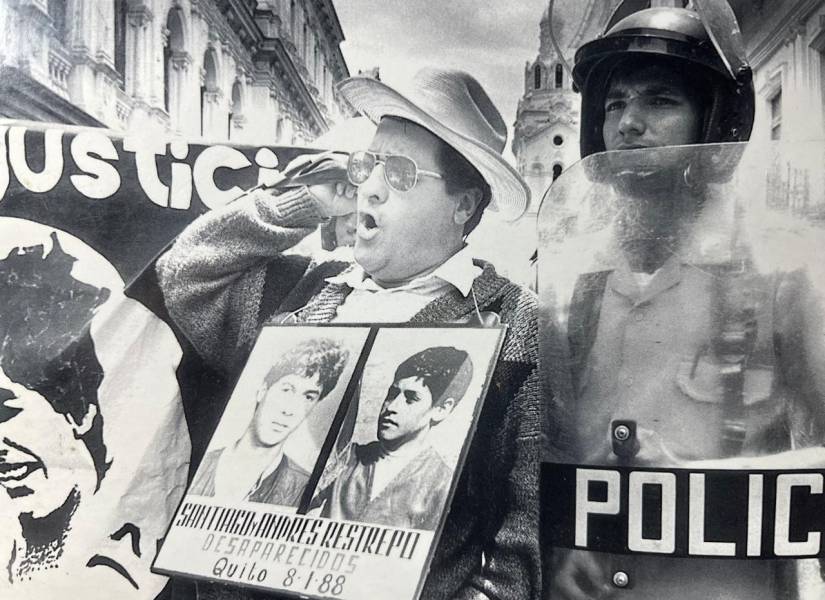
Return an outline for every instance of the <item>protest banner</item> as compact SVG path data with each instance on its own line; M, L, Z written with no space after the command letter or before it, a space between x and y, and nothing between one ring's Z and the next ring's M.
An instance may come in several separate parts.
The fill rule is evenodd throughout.
M152 260L196 215L236 198L243 190L268 181L302 149L239 147L146 139L130 140L108 130L8 121L0 122L0 334L0 559L7 574L0 578L0 598L47 598L59 593L85 599L120 597L151 600L165 587L166 578L149 572L151 562L186 486L191 447L198 448L211 424L208 418L194 418L189 408L200 399L191 379L211 381L164 318L163 303L153 278Z
M254 347L203 460L175 516L155 563L158 572L318 598L394 598L415 600L420 593L471 440L503 338L504 328L318 325L320 326L265 326Z
M315 151L306 149L240 146L136 137L130 138L109 130L0 120L0 214L28 219L61 228L84 241L108 259L127 282L143 270L160 250L189 222L207 210L226 204L254 186L275 181L280 171L298 154Z

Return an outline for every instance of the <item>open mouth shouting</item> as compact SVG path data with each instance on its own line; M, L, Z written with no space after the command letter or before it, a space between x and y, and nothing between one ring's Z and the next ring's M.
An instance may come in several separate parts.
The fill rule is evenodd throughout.
M372 214L359 210L358 215L357 232L358 238L364 241L369 241L376 237L380 231L379 226L375 218Z

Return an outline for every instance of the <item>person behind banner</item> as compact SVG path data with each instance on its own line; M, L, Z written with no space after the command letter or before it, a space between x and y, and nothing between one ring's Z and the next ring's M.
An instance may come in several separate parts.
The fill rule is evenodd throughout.
M738 247L756 240L777 242L777 230L764 229L757 238L746 237L734 211L719 210L728 199L712 196L708 184L730 177L741 154L664 147L748 140L753 122L754 92L745 56L727 56L715 44L707 28L729 35L739 27L720 10L712 24L684 8L649 8L627 15L577 52L574 74L583 95L581 146L584 157L603 151L620 151L604 156L605 171L589 175L611 183L619 198L616 217L608 227L568 242L577 262L568 263L578 277L567 304L569 349L567 382L554 381L555 389L564 389L571 420L568 424L578 464L705 469L822 468L825 386L822 305L804 270L757 272L752 249ZM772 600L790 598L794 587L792 565L781 561L692 559L554 549L547 555L547 597L553 599L618 598L625 594L640 600L725 598L731 600ZM559 298L553 281L542 281L542 299ZM742 64L733 75L726 65ZM596 258L581 256L584 247Z
M379 413L377 424L377 440L365 445L354 443L348 446L341 461L344 465L337 479L315 497L313 504L324 504L320 515L336 519L359 521L395 527L435 530L445 507L453 474L432 444L433 429L448 418L465 394L473 376L473 364L467 352L451 347L430 347L409 357L398 366Z
M316 186L274 196L265 192L251 195L203 216L188 227L156 265L168 312L205 359L228 372L237 371L263 322L338 323L412 322L423 323L505 323L509 326L475 435L423 590L423 598L538 597L541 589L538 526L538 462L542 438L542 405L536 361L537 312L533 294L498 275L491 264L473 259L465 241L488 209L513 220L525 212L529 199L528 187L502 156L506 143L506 124L480 83L468 73L427 67L416 75L406 96L376 79L354 76L338 86L350 103L379 126L368 148L349 154L347 172L350 185ZM317 262L286 252L328 218L349 213L358 208L353 264L342 261Z
M285 443L317 406L335 387L348 359L349 353L333 340L320 338L306 341L283 353L267 373L256 395L254 413L244 434L231 446L210 451L205 455L188 493L230 500L242 500L293 507L297 507L311 475L284 452Z

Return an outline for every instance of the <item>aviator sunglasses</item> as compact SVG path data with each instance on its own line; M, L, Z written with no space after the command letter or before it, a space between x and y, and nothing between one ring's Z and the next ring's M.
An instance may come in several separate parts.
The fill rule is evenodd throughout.
M369 151L359 151L350 154L347 167L347 173L350 183L356 186L363 184L369 177L376 166L380 164L384 164L384 176L387 183L394 190L402 193L410 191L417 184L419 175L442 179L442 175L436 172L419 169L416 163L413 159L402 155L373 153Z

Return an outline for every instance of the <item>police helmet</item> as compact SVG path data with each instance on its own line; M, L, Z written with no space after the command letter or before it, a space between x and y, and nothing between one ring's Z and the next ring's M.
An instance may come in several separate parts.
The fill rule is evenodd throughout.
M573 77L582 94L581 136L580 141L582 158L605 150L603 138L604 105L611 75L620 63L630 58L663 57L684 72L699 75L709 88L700 143L736 142L748 140L753 126L755 99L751 70L745 59L739 39L731 39L731 34L739 35L738 25L727 3L722 0L724 10L719 10L719 4L711 4L713 10L702 13L683 8L643 8L629 14L620 6L602 36L582 46L576 53ZM708 20L718 21L709 25Z

